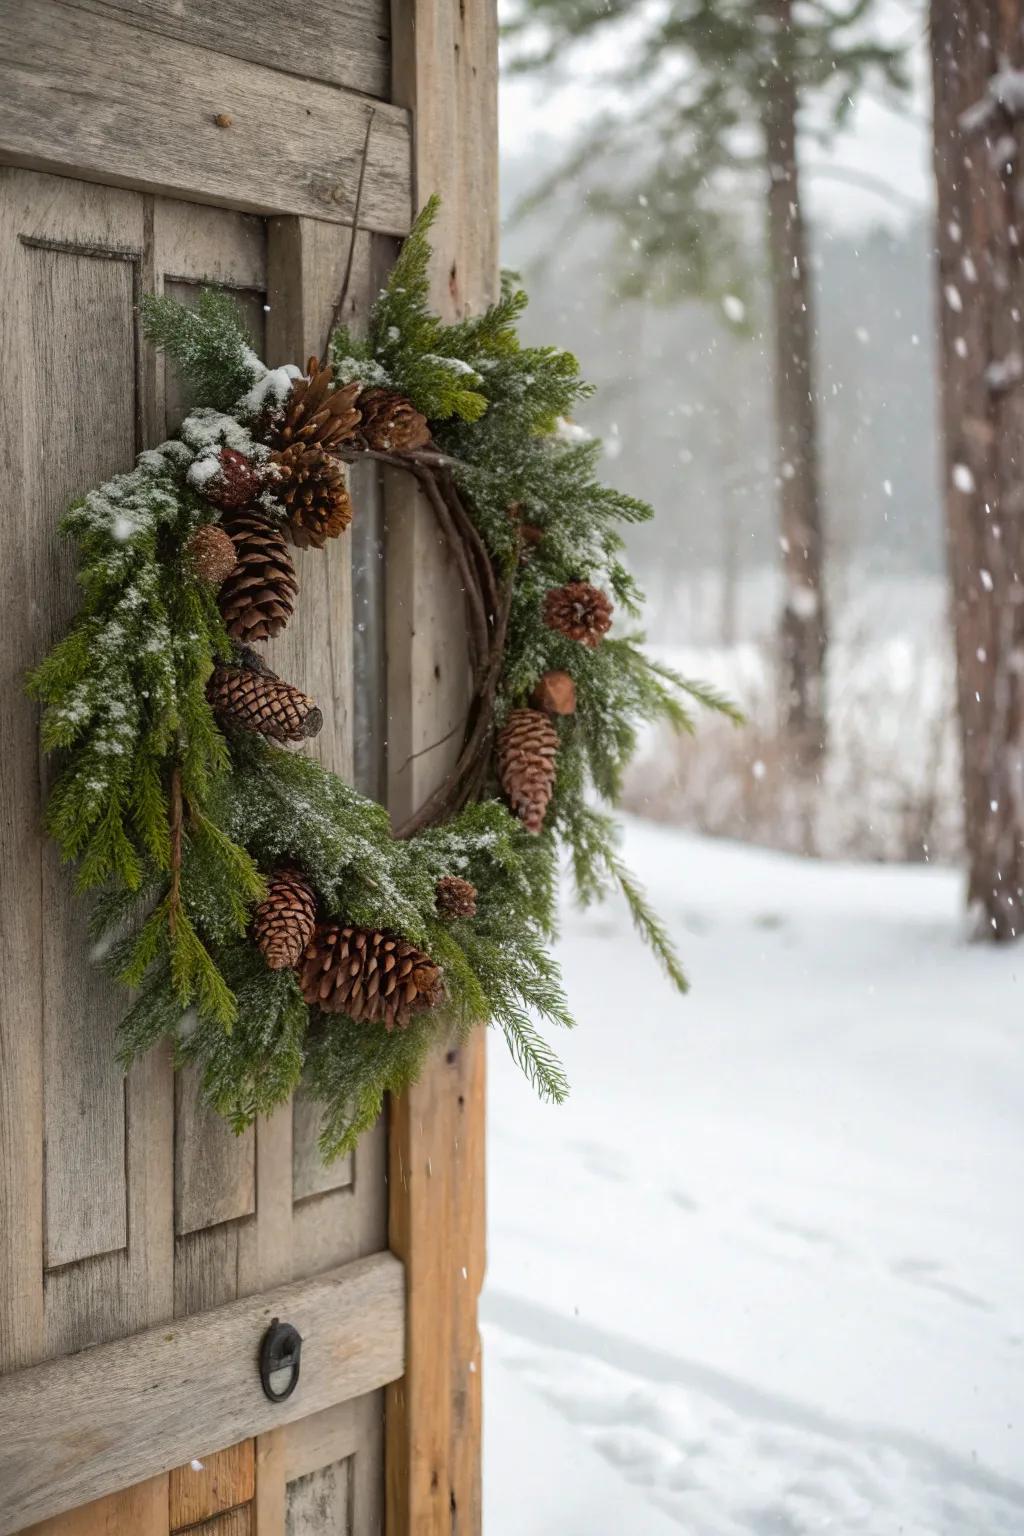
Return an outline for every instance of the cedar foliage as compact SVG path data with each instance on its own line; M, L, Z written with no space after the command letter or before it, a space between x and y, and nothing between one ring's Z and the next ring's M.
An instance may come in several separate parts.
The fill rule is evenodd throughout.
M34 674L30 686L44 704L43 743L63 756L47 815L64 857L78 862L80 886L98 891L90 926L110 972L137 992L119 1030L124 1065L165 1035L174 1041L177 1059L199 1064L204 1098L239 1131L280 1104L302 1080L324 1106L323 1152L328 1158L348 1150L380 1112L384 1093L412 1082L439 1032L463 1034L484 1019L502 1031L514 1056L541 1096L560 1102L568 1090L563 1071L538 1025L573 1026L550 946L555 932L558 847L567 845L580 899L588 903L619 887L637 924L680 989L686 985L668 938L618 857L613 820L594 803L614 800L642 723L661 716L690 729L687 701L731 711L724 699L649 662L638 635L619 635L590 650L547 628L542 617L544 593L573 579L600 584L628 616L642 601L622 560L619 524L650 517L650 508L596 482L597 444L568 441L558 425L587 390L572 356L554 348L521 348L514 328L526 297L506 285L499 303L482 316L448 327L428 310L426 277L433 201L418 221L373 312L368 342L335 338L339 377L397 389L429 418L434 439L457 464L456 477L497 569L518 573L495 726L526 701L544 671L566 670L577 685L577 713L560 721L556 799L541 836L531 837L497 798L484 798L442 826L396 842L386 812L312 759L216 722L205 695L214 664L238 659L210 589L197 579L184 549L212 510L196 493L223 446L263 461L266 414L285 399L297 369L268 370L256 358L228 300L207 293L193 312L160 298L142 307L146 334L166 348L210 403L186 418L178 440L141 455L135 470L75 503L63 526L78 545L83 602L76 624ZM317 893L321 915L399 934L428 953L442 971L448 1001L399 1031L306 1007L293 971L271 971L247 933L253 909L266 893L266 876L285 863L302 871ZM437 911L437 882L454 875L477 889L476 916L454 919ZM543 535L522 565L511 502ZM181 864L171 857L177 828Z

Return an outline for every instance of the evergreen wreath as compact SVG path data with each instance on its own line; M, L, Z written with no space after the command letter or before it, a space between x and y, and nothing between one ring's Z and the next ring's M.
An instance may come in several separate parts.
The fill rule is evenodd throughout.
M135 996L119 1028L122 1065L169 1035L179 1061L200 1064L203 1097L239 1131L283 1101L302 1081L323 1106L322 1152L328 1159L349 1149L380 1112L384 1095L413 1081L432 1042L485 1021L502 1029L512 1053L542 1096L560 1102L568 1084L537 1023L574 1024L552 956L559 847L565 848L583 905L619 887L641 932L680 991L686 982L665 932L619 858L614 822L600 804L614 802L642 725L659 718L692 730L688 701L733 714L726 699L650 660L637 634L609 633L613 607L636 618L642 598L622 561L619 525L650 518L649 507L595 480L600 446L566 424L588 389L568 352L520 345L515 325L527 299L506 281L500 300L483 315L446 326L427 306L432 200L418 220L373 308L365 341L335 329L328 358L271 370L258 360L230 299L208 289L192 311L163 296L143 301L144 333L175 360L201 401L175 439L140 455L134 470L83 496L61 524L78 546L83 603L74 625L29 680L43 709L43 746L62 755L46 825L94 901L89 925L103 963ZM322 721L314 700L275 675L255 648L286 625L298 590L288 544L319 548L342 533L353 515L343 465L368 456L403 466L423 487L460 564L475 694L452 775L406 825L393 833L386 811L310 758L283 746L315 734Z

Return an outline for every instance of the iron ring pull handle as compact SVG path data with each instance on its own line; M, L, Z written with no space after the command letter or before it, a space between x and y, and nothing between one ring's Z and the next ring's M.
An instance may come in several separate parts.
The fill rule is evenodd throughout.
M263 1392L270 1401L276 1403L284 1402L292 1395L298 1385L300 1373L302 1337L294 1326L274 1317L261 1342L259 1356L259 1371ZM287 1370L290 1374L282 1387L276 1387L271 1378Z

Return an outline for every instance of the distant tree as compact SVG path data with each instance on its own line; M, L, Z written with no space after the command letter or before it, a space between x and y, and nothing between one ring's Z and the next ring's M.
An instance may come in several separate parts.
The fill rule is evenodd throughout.
M797 154L798 111L813 100L817 110L816 132L825 138L843 121L864 81L874 75L901 91L906 85L900 53L869 36L867 25L875 0L852 0L844 6L821 0L671 0L654 7L643 0L510 0L514 69L549 71L564 62L573 48L618 25L621 29L620 62L606 75L610 105L537 198L586 166L591 184L599 166L603 185L588 195L589 211L616 219L623 233L622 292L668 298L683 295L717 299L738 325L751 287L750 250L758 247L751 214L762 204L773 323L777 480L785 591L779 638L782 721L794 768L812 767L825 745L824 679L827 636L817 414L814 390L814 323Z
M962 752L969 902L979 917L979 930L1000 941L1018 938L1024 930L1024 224L1024 3L1020 0L972 0L971 6L933 0L931 22L935 122L938 276L948 552L951 572Z

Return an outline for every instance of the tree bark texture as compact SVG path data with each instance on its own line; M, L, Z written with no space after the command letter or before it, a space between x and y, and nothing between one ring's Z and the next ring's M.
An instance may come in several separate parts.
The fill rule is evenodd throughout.
M818 458L818 426L813 384L814 327L796 151L797 88L782 43L777 66L769 74L763 113L763 128L768 171L767 226L774 333L774 382L780 527L784 585L779 641L781 722L790 765L797 770L812 768L824 750L826 737L824 680L827 636ZM772 10L779 39L784 40L790 32L792 0L773 0Z
M1024 424L1024 268L1020 254L1024 231L1024 77L1011 74L1024 63L1024 0L972 0L971 5L932 0L931 25L937 195L938 292L945 503L962 756L969 903L982 933L1003 941L1020 936L1024 878L1024 487L1021 459Z

